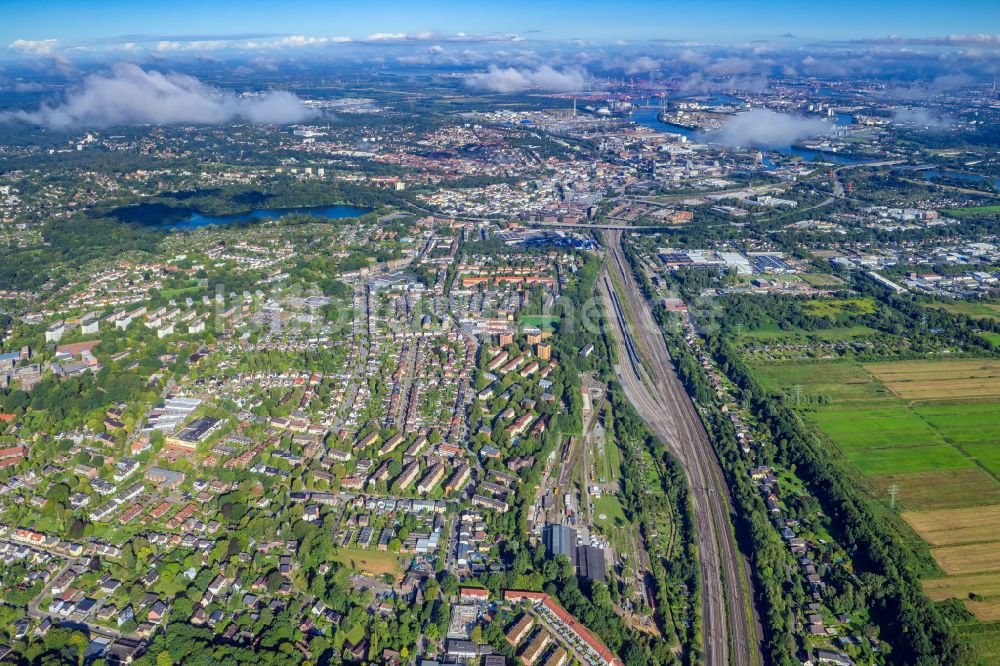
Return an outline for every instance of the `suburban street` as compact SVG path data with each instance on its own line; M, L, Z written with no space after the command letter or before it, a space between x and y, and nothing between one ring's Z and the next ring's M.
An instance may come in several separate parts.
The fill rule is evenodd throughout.
M40 620L47 618L55 625L66 623L66 619L59 615L41 609L41 602L49 596L54 581L73 566L82 563L80 558L68 558L64 566L53 575L50 580L28 605L26 610L27 616ZM138 636L120 631L114 628L94 623L87 620L81 620L74 623L85 626L89 630L91 639L98 635L110 636L114 638L127 638L139 640ZM94 610L100 607L96 606Z
M684 467L692 493L700 561L703 617L702 628L705 664L731 664L750 666L761 663L762 632L755 605L749 563L737 547L732 528L732 502L719 462L693 404L675 373L663 336L622 252L620 231L605 232L608 257L598 285L617 345L618 361L616 372L627 397L653 432L668 445Z

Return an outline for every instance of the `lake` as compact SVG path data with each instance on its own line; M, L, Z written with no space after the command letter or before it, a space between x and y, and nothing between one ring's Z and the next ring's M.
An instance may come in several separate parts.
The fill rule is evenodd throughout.
M369 213L372 209L345 205L330 206L303 207L293 208L260 208L241 213L226 215L205 215L195 212L185 219L161 225L165 228L190 230L210 225L226 225L243 222L274 220L289 214L295 214L336 219L358 217Z

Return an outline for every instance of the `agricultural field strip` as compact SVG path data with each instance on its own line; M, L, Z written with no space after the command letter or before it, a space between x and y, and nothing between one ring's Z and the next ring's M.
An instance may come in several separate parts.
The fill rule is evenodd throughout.
M1000 624L991 624L969 623L958 628L965 644L971 646L972 652L968 666L992 666L1000 661Z
M1000 505L911 512L904 512L903 517L925 541L933 545L940 546L966 544L983 541L1000 541L1000 533L996 528L997 521L1000 521Z
M923 582L925 592L931 599L939 601L951 598L966 599L971 592L986 597L1000 596L1000 572L990 572L983 574L973 574L927 579Z
M985 601L975 600L968 600L965 605L976 617L980 621L986 623L992 623L1000 621L1000 600L989 600Z
M986 398L1000 396L1000 361L984 360L948 361L945 368L937 363L931 365L926 362L910 362L883 364L868 364L863 367L897 396L904 399L923 399L938 400L942 398L979 397Z
M897 485L898 491L897 501L904 507L914 510L924 510L976 506L1000 503L1000 484L995 483L988 474L976 467L890 474L873 476L868 481L878 490L880 497L884 497L886 489L893 485Z
M940 547L933 550L934 557L945 573L953 575L980 573L1000 570L1000 549L996 542L982 543Z

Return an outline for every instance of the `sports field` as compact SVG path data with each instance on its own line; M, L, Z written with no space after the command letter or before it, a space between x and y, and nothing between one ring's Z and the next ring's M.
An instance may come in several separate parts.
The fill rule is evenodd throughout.
M754 369L763 384L786 395L806 419L815 424L870 485L876 500L887 504L891 488L904 519L925 542L944 575L925 581L927 592L934 600L957 599L981 622L1000 622L1000 497L1000 362L989 358L860 364L849 360L759 364Z

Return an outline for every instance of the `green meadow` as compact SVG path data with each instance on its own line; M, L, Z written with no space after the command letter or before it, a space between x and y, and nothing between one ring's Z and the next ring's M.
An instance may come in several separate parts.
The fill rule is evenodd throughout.
M909 509L979 505L998 500L1000 489L1000 404L984 401L948 402L948 395L934 395L933 400L913 401L899 398L861 364L847 360L828 361L778 362L754 364L755 373L766 388L784 394L806 420L815 425L820 435L841 452L846 460L873 485L881 500L886 489L895 485L901 502L911 502ZM932 372L936 380L966 374L968 362L935 361L923 366L879 364L878 372L898 368L900 372Z

